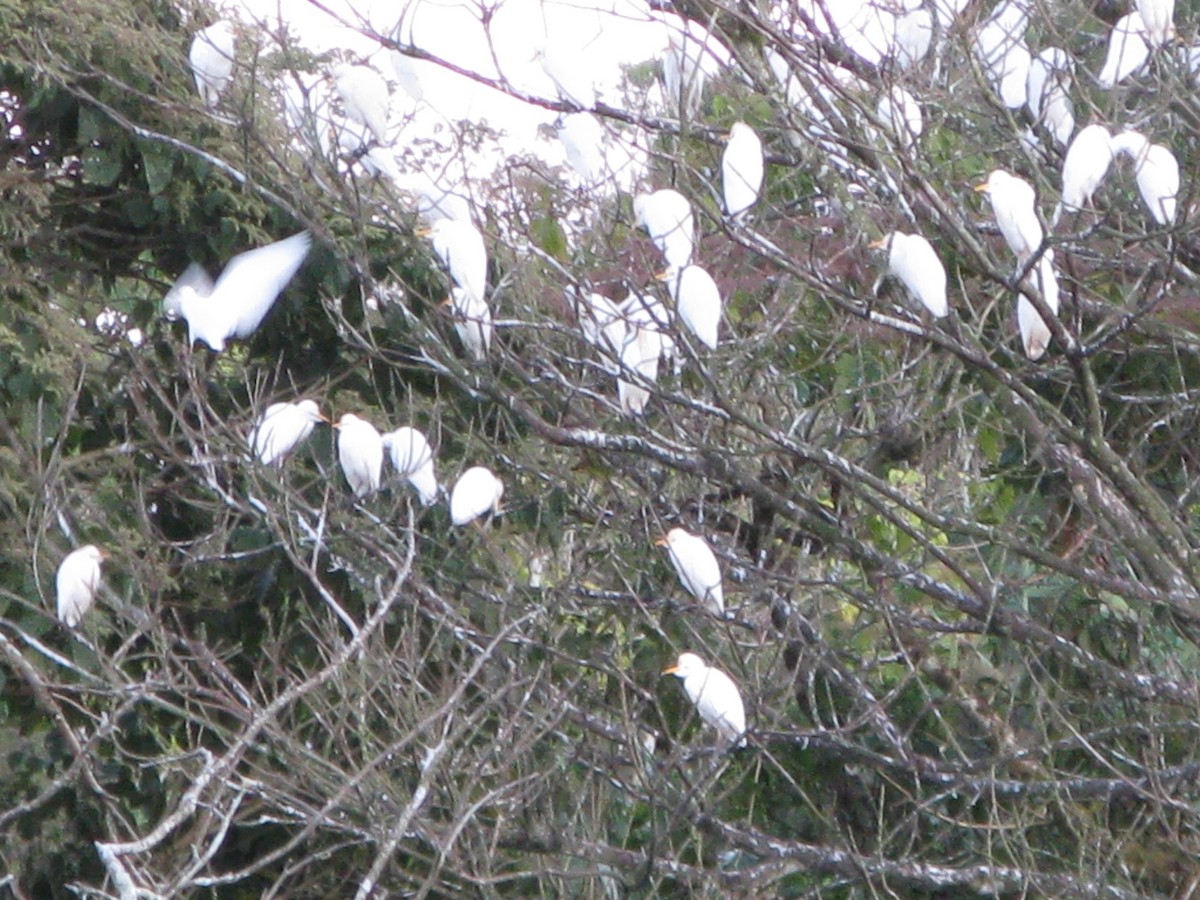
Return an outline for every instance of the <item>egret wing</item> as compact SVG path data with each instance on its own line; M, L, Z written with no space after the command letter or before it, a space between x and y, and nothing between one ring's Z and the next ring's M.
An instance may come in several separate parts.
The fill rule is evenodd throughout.
M181 294L184 288L190 288L198 295L204 297L211 295L214 287L213 281L204 268L199 263L191 263L176 281L163 300L163 313L168 319L173 320L180 318L183 314Z
M228 263L214 287L212 302L221 304L234 314L228 317L235 322L231 336L243 339L253 334L274 303L280 293L304 261L311 246L311 235L306 230L283 240L237 255Z

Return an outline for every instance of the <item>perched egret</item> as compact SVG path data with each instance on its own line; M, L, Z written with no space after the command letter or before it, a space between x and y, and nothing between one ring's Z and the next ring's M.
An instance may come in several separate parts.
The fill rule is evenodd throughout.
M1146 37L1151 47L1157 47L1161 46L1174 38L1175 32L1173 22L1175 0L1135 0L1135 5L1142 18L1145 28Z
M620 356L622 367L631 371L652 385L657 380L660 360L664 356L672 356L674 352L673 340L665 333L667 322L666 311L657 299L632 293L616 308L625 319L628 331ZM618 396L622 411L628 415L642 415L651 393L640 381L631 381L624 377L618 377Z
M419 103L424 97L423 84L414 59L405 54L393 49L388 52L388 57L399 85L407 93L414 103Z
M438 492L433 451L423 433L411 427L404 426L382 436L383 446L387 450L393 467L398 475L406 479L417 492L423 506L430 506L436 501Z
M905 150L912 151L923 130L923 117L920 106L912 94L899 85L893 85L888 92L881 96L876 107L876 114L884 123L888 125L899 143Z
M1071 143L1065 155L1062 170L1062 191L1061 208L1072 213L1090 202L1095 192L1101 185L1110 167L1113 157L1112 137L1106 127L1094 123L1080 130Z
M1026 103L1026 84L1032 56L1024 41L1024 36L1028 23L1028 11L1023 5L1008 3L998 8L975 35L975 51L994 89L1008 109L1018 109Z
M1044 232L1036 212L1036 197L1033 187L1026 181L1003 170L992 170L985 182L976 186L975 191L988 194L998 226L1009 247L1021 262L1027 261L1042 243Z
M1141 15L1135 10L1117 21L1110 35L1105 61L1097 80L1101 87L1109 89L1139 71L1146 63L1150 55L1151 47L1147 40L1146 27Z
M656 546L667 547L669 558L683 586L714 615L724 615L724 603L721 572L716 558L707 541L702 537L692 534L681 528L673 528L662 538L655 542Z
M485 300L476 298L463 288L453 288L451 296L446 302L454 318L455 331L470 357L476 360L484 360L489 350L494 328L491 309Z
M503 482L487 468L480 466L475 466L464 471L454 485L450 497L451 520L454 525L461 526L487 514L499 514L504 488Z
M899 278L913 295L937 318L948 315L947 278L943 264L931 244L922 235L893 232L870 245L871 249L888 249L888 272Z
M724 672L707 664L696 654L685 652L680 654L676 664L663 670L663 674L670 674L682 680L684 690L704 721L716 730L721 740L726 743L737 742L737 746L745 746L746 719L743 701L736 683Z
M429 228L418 230L418 236L429 237L436 253L448 270L455 283L465 291L472 301L484 301L487 284L487 253L482 233L468 220L447 218L435 221Z
M1027 78L1026 105L1033 118L1037 120L1041 118L1043 107L1049 94L1056 86L1065 90L1070 88L1073 80L1074 62L1066 51L1057 47L1049 47L1042 50L1032 58Z
M703 344L711 349L716 349L722 312L722 302L718 287L708 272L698 265L687 265L681 269L671 268L658 277L666 282L674 300L678 318Z
M636 222L647 230L654 244L663 254L668 266L683 267L691 261L695 238L695 225L691 205L683 195L672 189L662 189L654 192L638 194L633 201L633 210Z
M361 498L377 490L380 486L384 453L383 437L371 423L352 413L345 413L334 427L338 430L338 456L343 473L356 498Z
M748 210L757 201L764 177L764 158L762 142L753 128L743 122L737 122L732 125L722 157L722 182L726 212L732 217L736 217Z
M567 115L562 118L556 130L557 135L564 147L568 162L574 171L587 183L592 184L605 172L605 159L603 150L604 130L598 119L590 113L582 112Z
M927 55L932 43L934 28L933 17L930 11L921 7L915 7L897 15L895 19L895 34L893 54L896 63L900 69L905 70L911 68L920 62Z
M332 73L334 85L341 99L345 115L352 120L367 126L380 144L387 144L387 133L390 99L388 87L382 75L370 66L341 63L333 68Z
M200 339L214 351L222 352L228 340L246 338L253 334L269 311L280 293L307 256L311 243L310 233L304 231L283 240L239 254L231 259L214 284L204 269L196 264L189 266L164 299L164 311L168 318L182 317L188 322L189 345Z
M108 554L94 545L85 545L65 555L56 572L56 606L58 618L69 628L76 627L93 604L100 582L102 562L108 558Z
M669 26L668 42L662 61L662 72L665 95L671 111L680 113L685 116L692 116L698 111L709 69L723 50L716 38L696 23L685 20L682 27Z
M582 333L586 341L596 347L612 361L618 358L627 338L627 324L624 315L610 299L603 295L595 292L586 293L569 291L568 294L575 297L575 310Z
M189 51L189 60L198 92L203 102L210 108L216 108L222 94L232 79L235 62L235 47L236 37L233 23L224 20L220 20L196 33Z
M296 402L281 402L270 405L250 433L249 442L254 455L263 465L281 465L289 454L309 436L317 423L328 421L321 413L316 402L309 398Z
M595 82L591 75L593 68L586 59L581 59L581 50L556 41L548 41L533 54L546 75L554 85L560 99L586 110L594 108L598 99Z
M1180 186L1180 168L1176 158L1169 148L1158 144L1153 144L1141 133L1134 131L1126 131L1113 138L1112 144L1114 152L1124 154L1133 161L1136 181L1143 200L1154 221L1161 226L1173 224L1176 216L1177 197Z

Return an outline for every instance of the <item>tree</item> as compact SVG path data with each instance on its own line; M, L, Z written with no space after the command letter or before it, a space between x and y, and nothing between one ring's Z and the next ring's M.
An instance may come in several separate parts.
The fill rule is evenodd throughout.
M820 2L766 15L739 4L685 4L664 59L627 70L627 94L597 103L606 147L599 186L532 154L512 157L483 184L474 165L497 123L451 122L433 137L387 148L362 135L318 75L345 58L315 55L277 24L239 29L233 82L213 110L198 97L185 61L190 40L214 13L151 0L0 5L0 96L6 128L0 183L1 422L0 729L0 859L13 895L501 895L1183 895L1197 883L1196 725L1200 584L1196 563L1196 236L1186 178L1175 224L1157 226L1137 194L1136 160L1116 159L1090 205L1049 227L1065 152L1046 121L1005 105L1012 35L1075 57L1075 75L1053 74L1079 119L1137 125L1193 172L1191 73L1168 44L1110 91L1096 85L1116 11L1075 0L1017 11L972 10L932 27L929 55L890 40L889 12ZM426 508L400 477L358 502L339 476L333 433L322 425L282 468L251 462L248 434L269 403L306 397L389 428L411 423L429 435L443 486L477 464L503 479L503 512L488 522L452 528L445 501ZM725 309L715 352L671 321L677 356L657 373L613 343L600 314L636 291L671 303L660 252L636 226L631 180L687 197L700 233L693 258L715 277ZM212 355L161 316L162 296L192 260L210 267L304 227L318 244L253 339ZM487 304L497 327L484 360L465 352L447 277L415 226L440 199L430 185L464 193L489 251ZM747 747L721 742L663 668L691 650L733 677L747 705ZM950 316L932 319L866 245L894 230L927 237L948 273ZM1033 184L1047 240L1018 261L973 187L1001 167ZM763 196L745 217L721 215L721 138L740 120L764 136L769 162ZM53 571L68 550L91 542L111 552L98 602L75 631L54 620ZM725 616L691 596L656 541L674 526L704 536L724 575ZM411 6L397 29L346 18L372 45L434 67ZM468 77L553 113L578 115L577 102L532 92L492 59ZM1027 359L1015 326L1019 292L1052 335L1042 359ZM650 392L642 415L622 408L617 381ZM613 172L619 143L650 162ZM1042 259L1052 266L1061 306L1054 316ZM704 84L688 62L704 39ZM920 105L922 128L907 114L902 88ZM1192 10L1180 8L1175 28L1190 36ZM502 7L478 12L500 34Z

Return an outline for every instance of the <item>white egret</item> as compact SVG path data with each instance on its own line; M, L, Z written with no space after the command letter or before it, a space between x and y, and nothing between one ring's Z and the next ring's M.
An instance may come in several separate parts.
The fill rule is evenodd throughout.
M411 427L403 426L382 436L383 446L387 450L393 467L399 476L405 478L416 491L423 506L430 506L436 501L438 492L433 451L423 433Z
M948 315L947 278L943 264L931 244L922 235L893 232L870 245L871 249L888 249L888 272L899 278L913 295L937 318Z
M316 402L309 398L295 402L281 402L270 405L250 433L249 442L255 457L264 465L281 465L291 452L309 436L318 422L327 422L326 417L322 415Z
M1029 359L1036 361L1043 356L1050 343L1052 335L1049 327L1025 294L1021 293L1018 298L1017 313L1019 330L1024 351ZM1059 308L1059 290L1056 275L1053 268L1054 251L1048 248L1038 261L1032 273L1035 283L1051 312L1057 315Z
M879 99L876 109L876 115L890 128L901 147L909 151L913 149L923 130L923 117L919 103L912 94L896 83Z
M897 15L895 19L893 56L898 67L903 70L911 68L923 60L928 53L932 43L934 28L933 16L929 10L917 6Z
M1035 120L1040 120L1047 97L1057 87L1068 91L1073 81L1074 61L1064 49L1056 47L1046 47L1032 58L1027 78L1026 103L1030 113Z
M679 24L668 24L668 41L662 61L664 92L671 111L687 116L693 116L699 109L705 84L709 73L728 59L728 52L712 34L692 20L682 19Z
M593 69L578 47L573 48L555 40L547 41L533 56L540 64L543 71L556 88L559 98L585 110L593 109L596 105L598 98L595 82L592 76Z
M229 21L221 20L195 33L189 52L189 60L197 90L206 106L214 109L218 104L222 94L232 79L234 69L236 36L233 24Z
M1097 80L1102 88L1109 89L1139 71L1147 62L1151 49L1146 37L1146 26L1140 14L1135 10L1117 21L1110 35L1105 61Z
M436 253L448 270L455 283L464 290L472 301L481 301L485 299L487 283L487 252L482 233L468 220L448 218L435 221L430 227L418 230L418 236L429 237Z
M555 132L565 148L568 163L583 181L590 184L596 181L605 172L605 158L603 150L604 130L598 119L590 113L583 112L566 115L562 118Z
M451 490L450 505L452 525L461 526L487 514L499 514L504 488L503 482L486 467L475 466L462 473Z
M1175 0L1135 0L1135 5L1144 23L1146 36L1151 47L1157 47L1161 46L1174 38L1175 32L1173 21Z
M569 290L567 295L575 298L574 306L582 333L586 341L597 348L612 361L618 358L627 338L627 325L624 315L612 301L604 295L594 292L581 293Z
M1032 56L1024 41L1024 36L1028 23L1028 10L1021 4L1008 3L999 7L977 32L974 44L976 53L994 89L1008 109L1018 109L1026 103L1026 84Z
M347 117L366 126L380 144L387 144L387 130L389 115L390 97L387 84L382 75L370 66L341 63L333 68L332 73L334 85L342 101L343 108Z
M422 81L414 59L405 54L393 49L388 52L388 57L399 85L415 103L420 103L425 95Z
M1176 216L1177 197L1180 186L1180 170L1178 161L1170 149L1163 145L1153 144L1139 132L1128 130L1113 138L1112 144L1114 151L1125 155L1133 161L1136 181L1142 198L1154 221L1161 226L1173 224Z
M1057 85L1051 85L1044 98L1041 110L1041 120L1052 137L1058 145L1065 146L1070 142L1075 131L1076 121L1073 103L1067 91Z
M675 304L677 317L704 345L711 349L717 349L720 322L722 314L722 301L718 287L708 272L700 266L692 264L679 269L671 267L658 277L666 282Z
M992 170L985 182L976 186L975 191L988 194L997 224L1009 247L1021 262L1027 261L1042 243L1044 232L1036 212L1036 197L1033 187L1026 181L1003 170Z
M617 308L627 323L628 332L620 355L621 365L652 385L657 381L660 358L674 354L674 343L664 330L667 324L666 312L657 298L641 296L632 292ZM618 396L622 411L628 415L642 415L651 393L640 381L633 381L618 377Z
M762 141L752 127L743 122L737 122L732 125L722 157L722 182L726 212L732 217L736 217L748 210L757 201L764 177L764 158Z
M382 436L371 423L353 413L345 413L334 426L338 431L338 457L344 475L356 498L362 498L377 490L381 482L384 449Z
M636 195L633 201L633 210L636 222L647 230L652 241L663 254L668 266L683 267L691 261L695 239L695 226L691 204L679 192L669 188Z
M164 311L168 318L183 317L188 323L189 345L200 339L215 352L223 351L228 340L246 338L253 334L269 311L280 293L308 255L312 236L305 230L286 239L236 255L227 264L215 284L201 266L192 263L177 281L164 300Z
M58 618L69 628L76 627L93 604L100 583L102 562L109 557L107 553L94 545L85 545L65 555L56 572L56 609Z
M1112 137L1106 127L1094 123L1080 130L1069 146L1065 155L1062 170L1062 195L1060 208L1069 212L1077 211L1090 201L1107 174L1113 159ZM1054 221L1059 217L1056 210Z
M670 674L682 680L685 692L705 722L716 730L721 740L726 743L737 742L737 746L745 746L746 719L743 700L736 684L726 673L705 663L698 655L688 652L680 653L677 663L663 670L663 674Z
M456 287L451 292L451 297L446 302L453 316L455 330L460 340L470 357L480 361L485 359L489 350L494 328L491 309L485 300L477 299L466 290Z
M667 548L669 558L683 586L712 613L719 616L724 614L724 603L721 573L718 562L710 546L704 538L677 527L670 530L666 536L656 541L655 545Z

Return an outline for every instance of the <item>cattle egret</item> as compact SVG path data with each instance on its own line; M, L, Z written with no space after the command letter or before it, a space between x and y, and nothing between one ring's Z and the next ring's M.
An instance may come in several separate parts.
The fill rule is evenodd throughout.
M683 195L672 189L662 189L654 192L638 194L633 201L633 211L637 224L645 228L656 247L662 252L669 267L684 267L691 261L695 237L695 226L691 205Z
M975 187L976 191L988 194L997 224L1009 247L1021 262L1026 262L1041 245L1044 232L1035 210L1036 199L1034 190L1028 182L1003 170L992 170L985 182Z
M397 50L388 51L388 57L399 85L415 103L419 103L424 97L424 91L422 81L413 59Z
M1023 293L1018 298L1017 314L1019 330L1024 350L1028 358L1036 361L1042 357L1049 345L1052 336L1049 327L1033 305ZM1059 308L1059 290L1056 275L1053 268L1054 252L1048 248L1039 260L1033 271L1034 278L1040 292L1050 311L1057 315Z
M595 82L591 74L593 69L581 55L580 50L555 41L549 41L535 52L534 57L540 64L543 71L554 85L560 99L586 110L594 108L598 100Z
M253 429L249 437L249 442L254 455L263 465L281 465L289 454L309 436L317 423L328 421L321 413L316 402L309 398L296 402L283 402L270 405Z
M604 295L594 292L585 293L568 291L568 296L575 298L575 310L584 339L599 350L610 362L618 359L627 339L627 324L624 315L612 301Z
M461 288L453 288L450 298L446 302L454 318L455 331L471 359L481 361L485 359L489 350L494 328L491 309L485 300L475 298L467 291Z
M452 489L450 501L451 520L454 525L461 526L487 514L499 514L504 488L503 482L486 467L476 466L465 471L458 479Z
M927 54L932 43L934 28L932 13L924 8L917 7L896 16L895 23L895 36L893 53L897 66L903 70L911 68L921 61Z
M360 499L379 489L381 480L384 451L382 436L371 423L352 413L345 413L334 427L338 430L338 457L344 475L355 497Z
M698 111L709 69L724 50L717 39L697 24L684 20L683 27L669 26L668 42L662 62L662 71L665 95L670 108L684 116L692 116Z
M307 256L311 243L310 233L304 231L283 240L239 254L231 259L214 284L203 268L196 264L189 266L164 299L164 311L168 318L183 317L188 323L189 345L200 339L215 352L223 351L228 340L246 338L253 334L269 311L280 293Z
M975 51L994 89L1008 109L1018 109L1026 103L1026 83L1032 57L1023 39L1028 23L1028 12L1022 4L1007 3L999 7L977 32L975 39Z
M556 130L557 135L564 147L568 162L574 171L587 183L594 183L605 171L605 159L603 150L604 130L597 118L590 113L582 112L564 116Z
M923 117L920 106L911 93L898 85L893 85L886 94L881 96L876 108L876 114L892 131L901 147L909 151L914 147L923 130Z
M383 446L387 450L393 467L398 475L406 479L417 492L423 506L431 506L437 500L438 486L435 473L433 452L424 434L413 428L404 426L382 436Z
M1110 167L1113 157L1112 137L1106 127L1094 123L1082 129L1075 137L1065 154L1062 171L1062 191L1061 208L1072 213L1090 202L1095 192L1101 185Z
M726 212L732 217L736 217L750 208L757 201L764 177L764 159L762 142L753 128L742 122L736 122L732 126L722 158L722 181Z
M689 265L679 269L670 268L658 277L666 282L674 300L678 319L709 349L716 349L722 312L722 302L719 289L709 273L699 265Z
M94 545L86 545L73 551L64 557L56 572L56 606L58 618L69 628L76 627L93 604L100 582L102 561L108 558L108 554Z
M1173 39L1175 34L1173 23L1175 0L1136 0L1135 4L1145 27L1146 38L1151 47L1159 47Z
M236 37L233 23L221 20L197 32L190 47L189 60L198 92L206 106L213 109L218 105L221 95L232 79L235 62L235 45Z
M437 220L429 228L418 230L417 235L430 238L435 252L446 267L455 283L464 290L472 301L484 301L487 284L487 253L482 233L468 220L447 218Z
M1123 154L1133 161L1136 181L1143 200L1154 221L1161 226L1171 225L1175 222L1177 201L1180 185L1180 168L1176 158L1169 148L1158 144L1153 144L1143 135L1135 131L1126 131L1112 139L1113 152Z
M342 101L343 109L348 118L367 127L380 144L387 144L387 133L390 99L388 87L382 75L372 67L364 65L352 65L343 63L334 67L332 74L334 85Z
M888 272L901 280L911 293L937 318L948 315L947 288L947 279L944 267L935 250L922 235L893 232L882 239L871 244L872 249L888 249Z
M742 698L735 682L725 672L706 664L696 653L681 653L676 664L663 670L663 674L670 674L682 680L685 692L705 722L716 730L722 742L729 743L737 742L737 746L745 746L746 717Z
M656 383L661 357L673 355L674 344L664 330L667 321L665 310L656 299L631 293L617 308L626 321L627 333L620 355L621 366L638 376L637 380L618 377L618 397L622 412L628 415L642 415L650 397L650 392L642 382Z
M1117 21L1110 35L1105 61L1097 79L1100 87L1109 89L1139 71L1146 63L1149 57L1151 48L1147 40L1145 24L1140 14L1135 10Z
M1027 78L1026 105L1035 120L1040 119L1046 99L1056 86L1069 91L1073 78L1074 62L1064 49L1056 47L1047 47L1032 58Z
M707 541L702 537L692 534L681 528L673 528L662 538L655 542L656 546L667 547L669 558L683 586L714 615L724 615L724 602L721 574L717 560Z

